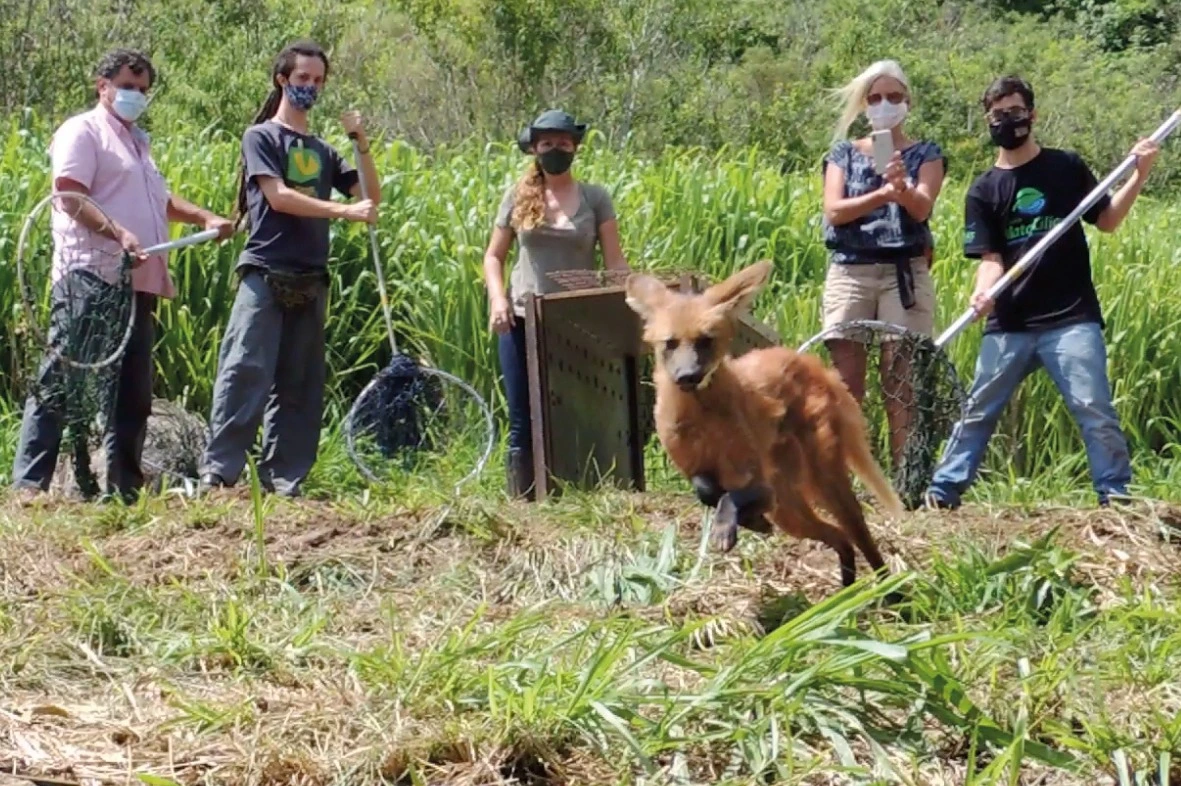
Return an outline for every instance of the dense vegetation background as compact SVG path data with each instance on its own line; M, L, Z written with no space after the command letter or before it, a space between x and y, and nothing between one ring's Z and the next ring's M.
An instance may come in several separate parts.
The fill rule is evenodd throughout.
M909 72L917 95L912 128L946 145L956 177L966 177L990 158L977 100L990 78L1014 70L1032 80L1043 108L1040 129L1048 141L1073 144L1100 169L1117 161L1138 135L1149 133L1181 100L1176 70L1181 62L1181 4L1164 0L825 0L579 0L354 0L320 4L246 0L0 0L0 101L6 114L36 113L34 122L54 122L91 101L89 73L103 49L128 44L147 49L163 73L150 115L153 127L167 136L206 128L238 135L265 95L270 58L293 36L309 34L331 48L334 72L330 107L356 103L393 136L425 147L471 139L511 139L523 121L550 105L562 105L605 132L611 143L655 152L667 145L756 145L791 168L813 167L826 147L834 115L826 94L878 57L896 57ZM1177 163L1164 160L1159 185L1176 182Z

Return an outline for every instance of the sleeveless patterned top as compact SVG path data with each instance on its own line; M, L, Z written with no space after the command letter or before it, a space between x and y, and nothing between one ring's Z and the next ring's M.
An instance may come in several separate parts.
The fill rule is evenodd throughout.
M836 264L862 264L888 262L920 256L934 243L927 221L917 222L898 203L890 202L853 221L840 226L833 226L824 218L823 223L825 246L830 249L830 260ZM844 197L856 197L869 193L883 186L885 178L875 173L872 154L861 153L850 141L843 140L836 143L825 158L822 167L831 164L841 168L845 175ZM901 156L904 168L913 181L917 183L920 167L928 161L942 160L946 172L946 157L936 142L918 141L903 150Z

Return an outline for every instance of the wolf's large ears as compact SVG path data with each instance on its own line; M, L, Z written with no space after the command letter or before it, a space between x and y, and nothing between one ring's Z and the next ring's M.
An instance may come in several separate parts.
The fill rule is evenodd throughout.
M669 291L665 284L653 276L641 273L631 273L626 280L626 304L644 320L649 319L654 312L666 302Z
M733 274L728 278L708 288L702 293L714 306L715 311L726 313L746 311L769 278L772 268L772 261L763 259Z

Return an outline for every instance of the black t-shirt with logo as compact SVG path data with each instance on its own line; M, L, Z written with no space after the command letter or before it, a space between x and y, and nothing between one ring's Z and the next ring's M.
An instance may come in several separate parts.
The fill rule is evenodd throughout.
M347 197L360 175L332 146L316 136L298 132L270 120L246 128L241 140L247 181L246 200L250 230L239 265L255 265L272 270L293 272L325 267L328 261L329 243L329 219L304 217L278 211L270 205L255 179L259 175L281 178L288 187L313 198L328 200L335 189Z
M1081 156L1073 152L1043 147L1032 160L1014 169L992 168L974 180L965 199L965 256L980 259L984 253L1000 253L1006 271L1077 206L1099 183ZM1104 322L1091 275L1089 250L1081 222L1075 222L1028 268L999 295L985 325L985 333L1041 330L1086 321ZM1104 194L1082 217L1093 225L1110 202L1110 195Z

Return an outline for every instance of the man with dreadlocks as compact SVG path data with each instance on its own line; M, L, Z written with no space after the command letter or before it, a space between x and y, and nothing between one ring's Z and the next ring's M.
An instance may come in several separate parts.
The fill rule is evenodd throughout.
M202 461L201 491L237 483L261 421L264 429L259 481L267 491L296 497L317 456L325 380L325 312L328 286L329 220L334 219L376 223L379 181L359 115L352 110L341 117L345 132L356 135L369 200L362 198L358 171L328 143L308 131L308 116L323 88L330 67L325 52L313 42L301 41L283 48L272 66L272 92L242 139L242 163L235 220L249 219L248 238L238 264L239 286L221 347L210 421L210 440ZM331 199L333 189L357 201L340 203Z
M175 291L164 254L143 255L142 249L168 240L168 222L181 222L219 231L219 240L232 235L233 223L172 193L152 158L148 136L137 124L156 76L154 66L142 52L120 48L106 54L97 66L95 80L96 106L66 119L53 134L50 150L53 189L60 192L79 192L92 198L112 220L109 224L81 213L78 222L101 237L113 249L121 248L134 256L131 285L136 301L136 315L130 339L122 358L115 365L113 416L104 438L107 492L129 502L138 494L144 480L140 462L152 405L154 324L153 317L157 298L173 298ZM13 485L25 496L48 490L55 469L63 434L63 413L50 396L30 395L26 401L13 472ZM92 277L111 256L107 249L98 245L88 252L71 254L70 269L61 273L77 279L68 298L84 298L84 309L95 307L98 278ZM84 249L94 240L73 224L57 240ZM37 385L46 392L54 388L53 378L64 372L49 364L42 371ZM99 489L84 487L79 490L89 497Z

